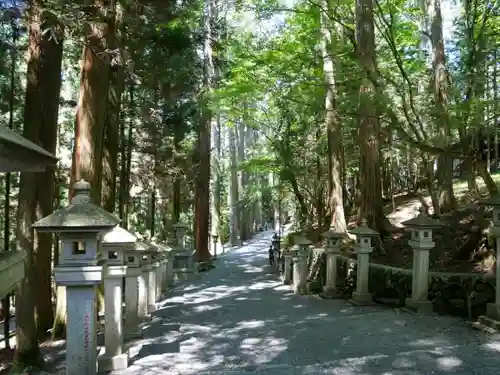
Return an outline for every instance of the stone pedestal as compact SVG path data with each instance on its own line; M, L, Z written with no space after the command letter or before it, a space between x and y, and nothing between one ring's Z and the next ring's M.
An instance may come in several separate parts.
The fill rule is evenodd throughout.
M291 266L292 262L292 253L288 251L283 251L284 263L283 276L282 280L285 285L288 285L292 283L292 270Z
M412 297L406 299L406 308L413 312L421 314L428 314L433 312L433 304L428 299L429 275L429 251L434 245L433 241L425 244L415 241L409 241L410 246L413 248L413 265L412 288Z
M66 286L67 312L66 368L66 375L95 375L97 371L97 337L96 326L97 316L96 311L97 291L96 287L100 282L102 278L102 266L88 266L78 267L72 266L70 267L56 267L54 272L55 280L58 285Z
M500 227L494 227L489 230L493 229L490 233L496 236L496 241L496 289L496 294L495 303L487 303L486 314L479 317L478 321L473 323L473 327L487 332L493 333L500 332ZM498 218L498 221L500 221L500 208L498 212L494 211L494 218Z
M104 268L104 292L105 314L105 333L104 337L105 343L105 351L103 355L99 356L98 361L98 368L99 372L105 372L125 369L128 365L128 354L123 353L122 306L122 282L123 278L126 274L126 266L113 266L109 265Z
M325 285L323 289L323 296L329 298L338 298L342 297L342 296L337 287L337 260L340 253L340 249L327 248L325 249L326 257L326 281Z
M156 276L159 265L158 261L147 266L149 277L148 276L147 295L147 304L148 314L156 310L156 304L157 298L156 294L157 290L156 288L157 284Z
M167 258L166 269L166 277L167 287L174 282L174 269L173 258L171 253L170 252Z
M433 306L432 302L428 300L429 274L429 251L433 248L435 244L432 240L433 236L433 229L438 229L441 225L437 220L430 218L427 214L425 207L421 206L419 210L419 215L402 223L410 232L410 239L409 244L413 250L412 296L406 300L406 305L405 310L411 312L423 314L428 314L433 312Z
M141 322L139 318L138 308L139 302L139 277L142 273L141 269L137 267L133 268L129 266L126 273L125 280L125 325L124 334L126 339L132 339L142 337L142 330L140 330L138 326ZM146 308L146 314L147 312L147 306Z
M379 235L377 232L368 227L367 220L363 217L361 225L350 231L350 233L356 235L357 247L356 245L357 257L357 269L356 290L352 295L350 302L356 305L368 305L373 304L371 293L370 295L368 286L369 280L369 267L370 255L373 251L372 242L373 238Z
M297 251L292 258L294 263L293 268L293 289L296 294L307 294L307 282L308 268L307 266L308 254L301 251Z
M344 232L339 231L335 228L331 228L320 235L325 239L326 271L326 280L322 295L325 298L337 298L342 296L337 287L337 260L340 253L342 242L346 235Z
M149 265L142 265L140 271L138 278L138 316L139 320L144 321L149 319L148 306L148 294L149 276L150 272L149 269Z
M155 302L157 302L161 300L162 296L162 292L163 272L162 273L163 267L163 259L159 258L161 259L157 259L157 265L155 278L156 282L156 291Z
M369 265L370 255L372 251L372 247L368 248L358 248L357 257L357 267L356 290L357 291L353 292L351 302L356 305L369 305L373 304L372 296L369 292L369 288L368 284L369 280Z
M161 267L161 276L162 274L161 281L161 292L162 297L164 296L166 292L168 287L167 273L167 269L168 259L166 254L165 256L162 260Z

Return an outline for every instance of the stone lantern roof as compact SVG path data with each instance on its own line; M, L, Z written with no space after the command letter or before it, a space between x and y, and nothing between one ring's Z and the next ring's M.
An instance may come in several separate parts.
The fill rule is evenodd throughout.
M378 232L368 227L367 222L367 221L364 217L361 222L361 225L349 231L351 234L362 237L372 237L377 236L380 234Z
M136 250L140 251L149 252L149 253L154 252L159 252L159 250L158 246L149 241L143 240L144 241L140 241L136 242Z
M422 205L419 209L419 215L411 219L401 223L405 227L417 229L429 229L441 227L441 223L439 221L432 218L427 215L425 209Z
M98 206L90 202L90 184L83 180L81 180L74 185L75 195L68 206L58 210L46 217L33 224L33 228L41 232L97 232L109 230L121 223L119 218Z
M0 124L0 172L25 171L43 171L47 166L56 164L58 160L55 156L44 149L13 131Z
M296 245L303 246L312 245L312 242L303 236L296 236L294 239L294 244Z
M116 225L115 227L108 231L103 234L101 243L109 245L127 245L134 244L138 241L137 237L128 231Z
M496 194L484 200L480 201L480 205L495 207L500 207L500 194Z
M322 237L327 239L332 238L342 238L346 237L346 234L342 232L336 231L335 229L331 228L327 231L322 233L321 236Z
M152 243L153 246L161 252L168 252L173 250L171 246L163 244L158 243L154 242L156 243Z

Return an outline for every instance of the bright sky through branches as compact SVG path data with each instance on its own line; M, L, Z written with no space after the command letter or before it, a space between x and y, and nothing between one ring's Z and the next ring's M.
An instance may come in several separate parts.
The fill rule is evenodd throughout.
M271 19L261 21L257 20L254 13L250 11L243 12L243 13L238 21L240 27L244 28L250 31L256 31L261 35L273 35L283 24L285 20L285 14L283 13L274 15ZM460 7L455 0L442 0L443 32L445 41L451 40L453 36L453 24L459 15L460 13ZM281 5L285 8L292 8L296 2L296 0L281 0Z

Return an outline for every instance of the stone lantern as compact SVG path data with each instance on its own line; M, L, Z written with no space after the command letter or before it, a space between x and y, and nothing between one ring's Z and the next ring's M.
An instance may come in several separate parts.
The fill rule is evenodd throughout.
M174 225L176 236L177 247L175 249L173 257L174 257L173 264L175 274L178 279L185 278L186 274L192 272L194 268L192 253L186 246L186 232L189 226L179 223Z
M372 240L380 234L368 227L366 219L363 219L361 225L348 232L356 236L357 240L356 239L357 244L356 248L357 254L357 270L356 291L353 292L351 302L357 305L369 305L373 303L371 293L370 295L368 286L369 278L369 273L370 255L373 251Z
M125 262L127 266L125 281L125 337L128 339L134 339L142 336L142 330L137 326L142 322L139 313L139 305L143 303L143 319L147 314L147 294L144 280L140 280L142 277L141 262L142 256L141 251L143 248L140 243L136 242L131 250L128 246L125 250ZM140 294L142 297L142 301L140 304Z
M160 272L161 274L161 296L168 289L168 285L170 281L170 277L169 273L171 273L169 269L171 263L170 254L172 249L168 246L161 244L155 243L155 246L160 250L161 258Z
M323 292L325 297L330 298L337 298L342 296L337 289L336 280L337 282L337 262L343 240L346 236L345 233L336 231L332 228L326 232L322 233L321 237L325 238L326 270L326 281Z
M211 236L212 236L213 250L213 259L216 260L217 258L217 253L218 237L219 237L217 233L213 232Z
M288 248L283 249L283 267L282 274L283 272L282 280L285 285L288 285L292 283L292 260L294 253L300 249L297 245L295 248L287 249Z
M276 233L274 233L272 237L272 241L271 242L273 249L278 250L279 252L280 246L280 238L278 234Z
M125 252L134 249L137 238L126 230L118 226L103 234L101 240L101 247L105 261L104 276L105 328L104 338L105 342L105 353L98 358L98 368L99 372L104 372L125 369L128 365L128 354L123 353L122 306L122 291L123 279L126 275L127 266L125 264Z
M156 266L154 270L155 274L155 293L154 297L155 303L161 299L162 295L162 289L163 277L162 269L164 261L164 256L162 248L155 243L151 242L152 247L151 260Z
M157 292L157 268L159 267L158 256L158 248L153 244L149 242L144 241L144 245L146 248L142 257L142 268L145 282L146 286L147 298L147 310L148 314L156 310Z
M429 252L436 245L433 241L432 230L436 228L440 227L440 223L427 215L424 207L420 207L418 216L402 223L410 232L410 237L409 244L413 250L412 296L406 300L406 308L412 312L421 313L433 313L433 306L432 302L428 300L429 276Z
M311 241L304 237L299 236L294 238L294 242L295 246L292 248L293 252L293 286L295 294L306 294L307 292L308 261L310 251Z
M150 278L151 268L151 259L150 252L151 244L146 242L140 241L136 243L136 251L140 254L139 259L140 269L138 279L138 305L137 303L138 319L141 321L149 320L149 313L148 309L149 293Z
M481 329L489 332L500 331L500 251L500 194L497 194L481 202L482 205L492 207L493 211L492 223L489 229L489 234L495 238L496 248L496 257L497 261L496 274L496 289L495 302L486 304L486 314L479 317L478 321L472 325L476 328Z
M177 244L178 247L184 249L186 246L186 234L188 227L187 225L181 223L177 223L173 225L175 231L175 235Z
M280 238L278 234L276 233L274 233L271 243L273 248L273 252L274 262L275 267L279 270L280 266L279 262L280 248Z
M54 268L55 283L66 286L67 312L66 375L95 375L97 371L96 314L96 287L102 280L102 266L98 265L98 257L101 233L109 230L119 224L120 220L115 216L90 202L90 184L82 179L74 185L74 195L69 206L58 210L37 222L33 226L38 232L53 232L58 233L62 244L62 250L59 260L59 265Z

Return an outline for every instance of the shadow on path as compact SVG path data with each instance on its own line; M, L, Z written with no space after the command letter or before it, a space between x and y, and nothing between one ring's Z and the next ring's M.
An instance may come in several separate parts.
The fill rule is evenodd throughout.
M500 338L475 331L460 320L441 316L417 316L402 314L378 306L354 307L342 300L324 300L294 295L288 286L283 286L268 265L267 254L271 233L265 232L244 246L225 253L217 260L216 269L197 275L193 279L176 285L159 305L152 322L145 328L144 339L129 344L132 364L128 369L115 373L125 375L177 374L184 375L243 375L250 374L273 375L289 374L396 375L465 374L497 375L500 371Z

